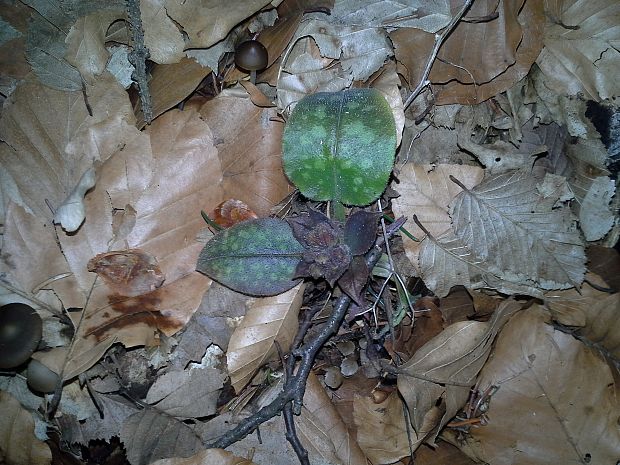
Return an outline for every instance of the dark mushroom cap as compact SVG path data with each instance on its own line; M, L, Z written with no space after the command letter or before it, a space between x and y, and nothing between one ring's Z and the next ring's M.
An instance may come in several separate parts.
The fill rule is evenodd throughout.
M29 306L21 303L12 303L0 307L0 369L6 369L16 367L28 360L37 347L42 337L42 321L37 312Z
M59 375L50 369L38 360L32 359L28 365L27 374L27 383L33 390L44 393L49 393L54 391L60 379Z
M240 44L235 51L235 64L240 68L250 71L254 71L264 69L268 63L268 54L267 50L259 41L253 40L249 40Z

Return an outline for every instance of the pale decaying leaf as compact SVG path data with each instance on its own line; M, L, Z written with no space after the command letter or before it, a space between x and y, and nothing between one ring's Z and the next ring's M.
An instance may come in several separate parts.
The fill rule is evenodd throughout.
M302 283L286 292L276 296L258 299L249 307L243 319L230 338L227 354L227 363L232 385L237 393L243 389L262 365L278 355L274 342L278 342L284 353L288 351L298 327L298 313L302 303L304 284Z
M249 460L235 456L234 454L222 449L205 449L207 450L202 450L191 456L186 458L176 458L162 459L151 463L150 465L256 465L255 463Z
M373 464L390 464L402 458L410 455L411 451L409 444L403 401L395 393L391 393L382 403L375 403L370 396L365 397L355 396L353 403L353 412L357 433L357 441L360 447ZM430 431L423 426L419 432L411 431L412 446L414 450ZM434 428L435 423L430 423L430 429Z
M606 351L614 357L620 360L620 320L617 313L620 308L620 293L611 294L597 290L588 284L584 284L579 292L574 289L550 292L546 293L544 297L545 304L549 309L554 320L563 325L576 329L577 334L595 344L600 348ZM608 286L597 276L592 274L587 274L588 281L604 288Z
M399 146L402 138L402 134L405 123L405 118L403 101L400 92L400 79L397 73L396 64L392 62L387 62L371 79L372 87L380 91L389 104L393 114L396 126L397 141L396 145Z
M0 408L3 417L0 423L0 461L9 465L49 465L52 460L52 454L48 446L34 436L34 421L30 413L21 407L19 401L6 392L0 390Z
M505 301L495 312L493 318L488 322L465 321L452 324L418 350L412 359L399 367L398 388L407 405L414 430L420 432L432 409L438 405L438 400L442 399L443 416L437 417L436 428L440 429L455 415L465 402L480 370L486 361L497 333L508 319L522 307L516 301Z
M557 331L547 324L548 315L539 305L535 306L515 316L502 330L491 358L480 374L479 386L482 391L493 384L499 388L491 397L488 411L489 425L472 429L463 446L464 451L478 460L497 465L521 464L546 465L552 457L553 463L614 464L620 456L620 433L617 422L619 408L618 401L618 387L610 369L602 358L570 335Z
M158 377L147 393L146 401L154 406L159 410L176 417L187 418L204 417L216 414L218 398L226 376L216 369L207 367L208 368L194 368L190 370L176 371L170 371Z
M616 217L613 212L610 203L616 191L616 186L614 180L607 176L592 176L591 173L597 171L592 165L577 162L576 171L570 183L578 201L572 206L579 217L580 227L587 241L595 241L603 238L611 229L616 221Z
M410 218L405 227L415 237L421 240L424 236L424 232L411 220L412 216L416 215L422 224L436 237L449 230L451 221L448 212L448 205L462 189L448 178L452 175L457 178L468 188L472 188L482 181L485 171L478 167L464 165L418 165L408 162L400 171L398 178L400 182L395 186L400 196L392 201L392 207L396 217L403 216ZM412 263L417 264L420 245L407 237L403 237L406 253Z
M598 101L618 96L620 92L617 76L620 65L620 53L618 46L620 35L617 25L617 19L620 14L620 4L614 0L605 0L597 2L590 2L586 0L571 0L563 2L546 1L548 21L544 39L545 47L536 62L544 74L547 87L554 89L559 93L574 95L582 92L586 98Z
M147 465L159 459L174 457L188 457L203 449L203 445L196 433L187 425L171 416L163 414L152 408L147 408L128 417L124 422L119 435L127 453L127 458L132 465Z

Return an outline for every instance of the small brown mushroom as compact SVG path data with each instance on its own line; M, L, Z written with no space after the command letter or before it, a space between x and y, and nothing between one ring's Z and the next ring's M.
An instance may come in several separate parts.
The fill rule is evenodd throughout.
M250 72L250 80L254 85L256 81L256 72L267 67L268 61L268 51L258 40L249 40L240 44L235 51L235 63L237 67Z
M17 367L27 361L36 349L42 337L42 320L36 311L28 305L21 303L12 303L0 307L0 369L5 369Z

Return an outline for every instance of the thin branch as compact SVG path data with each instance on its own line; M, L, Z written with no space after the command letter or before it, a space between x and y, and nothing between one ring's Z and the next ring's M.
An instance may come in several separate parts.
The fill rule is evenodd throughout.
M408 107L422 91L426 87L431 83L428 79L433 64L443 43L444 43L449 34L453 31L459 21L460 21L471 6L474 0L466 0L459 12L451 19L450 23L446 26L441 34L435 34L435 42L431 53L429 56L419 83L408 98L404 104L404 109L407 109Z
M148 82L146 70L146 61L150 56L149 50L144 46L144 35L142 25L139 0L126 0L126 7L128 18L132 31L132 50L127 57L135 69L132 75L133 80L137 83L138 87L144 121L149 125L153 119L152 110L152 104L150 91L148 86Z

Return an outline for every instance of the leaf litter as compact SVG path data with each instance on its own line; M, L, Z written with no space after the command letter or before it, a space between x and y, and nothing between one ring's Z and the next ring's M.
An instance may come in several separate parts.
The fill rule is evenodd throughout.
M128 464L242 464L291 463L293 452L280 417L273 417L254 434L223 450L205 446L278 395L290 373L281 366L301 324L315 336L332 308L332 293L347 292L355 301L354 315L317 357L306 387L300 416L294 416L298 438L314 464L406 463L412 453L422 465L456 452L450 463L615 463L618 457L618 294L608 270L618 265L611 251L619 238L617 171L618 30L610 19L620 14L616 2L475 1L425 71L435 40L461 6L454 2L316 1L309 5L289 0L224 5L208 2L141 1L144 36L153 64L149 78L155 121L144 126L140 93L129 92L106 71L112 44L132 49L125 5L118 3L29 1L25 10L5 0L0 16L14 34L2 39L0 82L3 105L0 115L1 303L24 301L44 315L44 343L34 357L61 375L63 391L43 396L27 388L25 366L1 375L0 456L10 464L60 464L67 452L57 444L82 444L81 455L102 438L108 455L119 447ZM383 215L377 231L405 215L407 232L390 241L381 270L364 269L356 255L334 289L314 279L277 296L251 297L232 291L194 271L199 252L212 236L199 214L204 210L221 228L272 216L299 215L306 207L282 169L282 133L296 103L308 94L372 86L386 99L395 121L399 147L393 177L378 206ZM232 62L234 45L252 36L265 41L270 65L250 84ZM374 224L360 226L346 242L362 250L374 240ZM427 71L428 87L406 108L404 102ZM323 258L318 249L309 263Z

